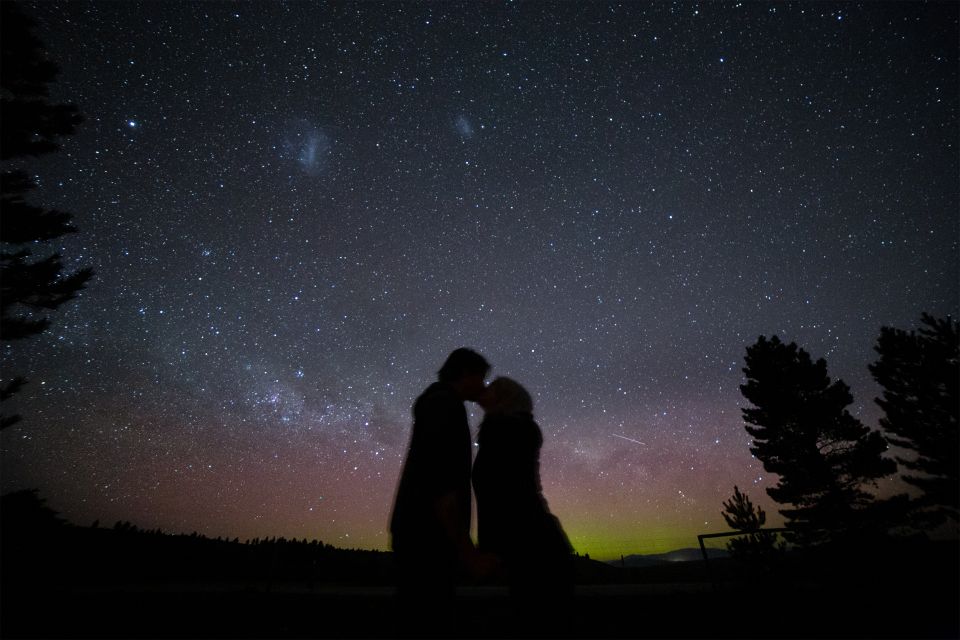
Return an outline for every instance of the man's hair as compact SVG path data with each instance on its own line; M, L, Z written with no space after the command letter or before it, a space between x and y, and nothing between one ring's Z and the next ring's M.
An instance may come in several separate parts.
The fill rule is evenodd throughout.
M468 348L458 348L451 353L437 374L440 381L445 382L454 382L465 375L478 374L486 375L490 368L489 363L477 352Z

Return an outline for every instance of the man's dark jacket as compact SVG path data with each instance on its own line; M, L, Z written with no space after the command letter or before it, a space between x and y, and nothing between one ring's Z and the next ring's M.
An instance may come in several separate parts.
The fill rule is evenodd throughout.
M457 522L465 537L469 535L471 512L471 470L472 456L470 431L463 402L450 385L438 381L428 387L413 404L413 428L408 452L399 483L390 526L393 550L397 552L422 553L453 556L457 553L454 542L445 530L438 516L437 503L440 497L450 492L456 493L458 509Z

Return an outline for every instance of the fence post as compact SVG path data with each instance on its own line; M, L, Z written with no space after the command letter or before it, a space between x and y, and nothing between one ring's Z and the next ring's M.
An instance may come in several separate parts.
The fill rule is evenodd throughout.
M698 541L706 567L708 576L714 591L718 590L717 584L714 578L710 564L707 550L704 544L704 539L709 538L713 538L737 536L755 534L762 531L777 532L777 533L787 531L787 527L775 528L737 531L732 532L714 533L702 534L698 535Z
M717 586L712 574L707 551L704 544L704 535L698 535L698 541L707 571L707 575L714 592L718 591Z

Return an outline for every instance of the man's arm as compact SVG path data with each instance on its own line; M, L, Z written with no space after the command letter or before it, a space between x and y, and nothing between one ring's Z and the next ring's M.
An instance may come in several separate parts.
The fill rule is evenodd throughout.
M499 563L495 556L479 552L474 545L467 532L465 532L459 522L462 505L461 504L456 491L449 491L440 495L435 502L435 507L437 516L449 538L455 543L459 562L473 577L486 577L493 573Z
M438 496L435 502L436 513L449 539L455 543L459 555L462 559L476 550L467 532L463 530L461 521L462 507L456 491L450 490Z

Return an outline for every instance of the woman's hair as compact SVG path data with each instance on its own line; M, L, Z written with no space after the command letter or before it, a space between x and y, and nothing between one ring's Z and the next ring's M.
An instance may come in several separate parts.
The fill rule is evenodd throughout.
M512 379L505 377L497 377L488 386L488 392L492 399L486 409L486 413L494 413L511 414L524 413L533 414L533 404L531 396L524 387Z

